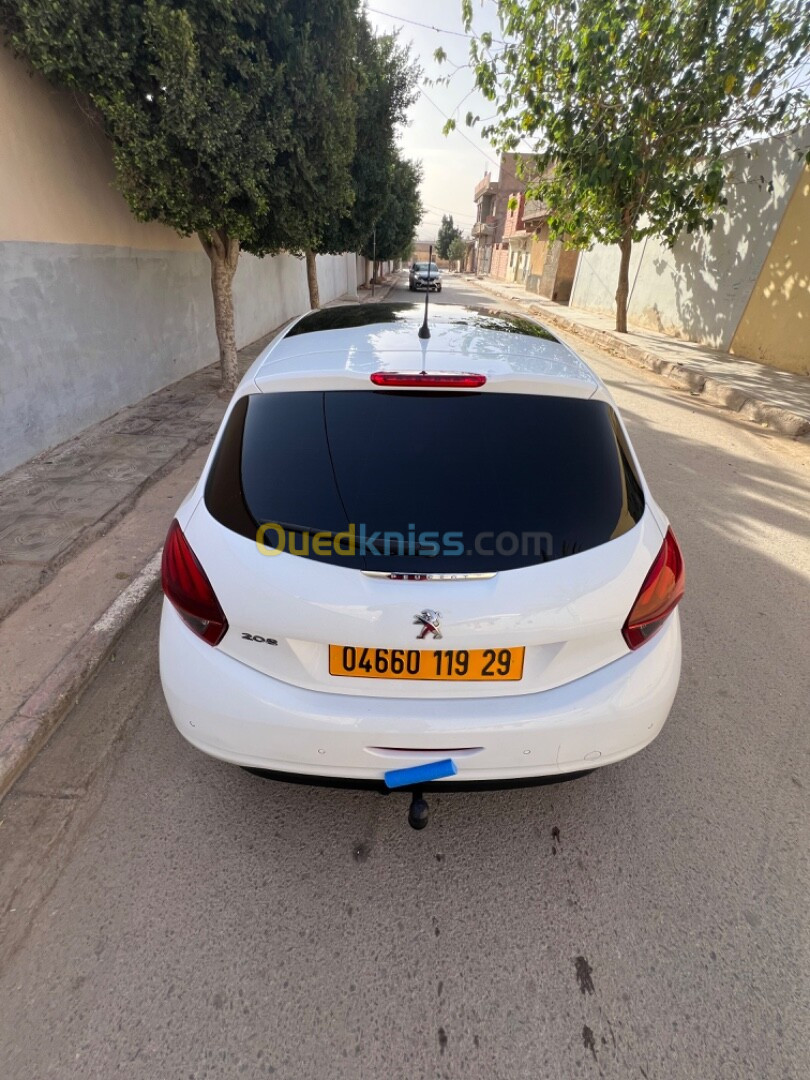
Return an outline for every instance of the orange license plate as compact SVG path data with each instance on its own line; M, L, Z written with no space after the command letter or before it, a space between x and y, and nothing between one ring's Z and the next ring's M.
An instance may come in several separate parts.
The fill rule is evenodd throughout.
M383 649L329 645L329 671L331 675L367 678L442 681L479 681L484 682L517 681L522 678L525 648L469 650L451 650Z

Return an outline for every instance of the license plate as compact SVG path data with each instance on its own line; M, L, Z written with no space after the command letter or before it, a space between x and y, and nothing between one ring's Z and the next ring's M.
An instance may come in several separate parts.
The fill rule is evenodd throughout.
M472 650L449 650L383 649L329 645L329 671L331 675L367 678L443 681L472 681L491 682L516 681L522 678L525 651L523 647L515 648Z

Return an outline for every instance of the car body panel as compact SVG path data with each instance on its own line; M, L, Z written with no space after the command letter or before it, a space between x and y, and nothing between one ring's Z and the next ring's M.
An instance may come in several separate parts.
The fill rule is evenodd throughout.
M636 753L655 738L667 717L677 689L681 659L680 625L677 610L656 637L641 648L578 680L553 690L507 698L428 699L360 697L318 692L279 682L206 645L186 628L168 600L162 615L160 654L163 689L176 727L189 742L213 756L241 765L316 776L379 780L386 770L451 756L458 766L457 781L504 780L556 775L609 764Z
M487 392L554 394L583 397L603 396L604 388L591 370L569 347L554 339L527 336L462 325L453 308L449 319L442 308L442 319L433 321L430 339L420 341L415 337L418 326L411 319L373 326L327 330L275 341L260 357L249 372L253 385L264 393L311 388L368 390L371 373L381 371L475 372L487 376ZM247 376L240 389L250 393Z
M423 305L392 305L392 312L356 312L357 325L319 329L332 316L312 313L290 323L259 355L239 384L199 480L177 512L177 520L209 578L231 626L215 649L196 637L166 600L161 625L161 675L169 708L178 729L193 744L215 756L244 765L320 776L379 779L386 770L453 755L462 781L560 775L628 757L653 739L663 725L677 689L681 658L680 618L676 609L655 637L630 653L620 630L665 535L669 521L650 493L629 437L626 444L644 494L645 510L636 525L610 542L555 561L500 572L484 580L420 581L378 579L358 570L285 553L261 554L256 544L213 520L204 502L205 484L226 423L237 401L247 395L315 389L370 391L372 371L470 371L487 375L485 393L527 393L612 401L609 391L585 363L544 327L539 337L481 325L481 314L447 306L431 311L431 339L416 338ZM426 607L442 613L442 649L525 647L526 661L522 680L504 683L405 681L331 676L328 671L328 645L421 649L413 616Z
M218 649L274 678L310 689L357 696L430 698L514 696L554 688L623 656L628 651L620 629L664 538L651 513L617 540L566 558L502 572L483 580L413 581L372 578L361 571L282 552L262 554L257 544L217 524L201 501L184 532L207 574L231 627ZM330 676L328 666L329 644L386 649L473 649L526 647L524 678L514 682L423 682ZM442 642L419 642L415 614L426 608L441 612ZM278 642L274 647L250 640L256 636Z

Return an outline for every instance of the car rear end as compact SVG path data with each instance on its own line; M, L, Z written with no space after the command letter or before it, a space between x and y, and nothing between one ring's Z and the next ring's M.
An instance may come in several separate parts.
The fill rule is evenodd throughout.
M203 751L242 765L315 776L379 782L388 770L451 758L458 780L504 782L574 772L620 760L651 742L666 719L677 689L682 645L676 606L683 589L683 565L673 536L647 488L621 422L602 384L559 360L564 345L538 352L522 373L519 350L507 366L486 360L476 338L480 372L464 373L458 350L441 355L445 372L424 374L394 347L385 357L342 348L313 363L265 364L262 376L246 382L232 405L200 483L178 513L165 552L160 666L167 703L180 732Z

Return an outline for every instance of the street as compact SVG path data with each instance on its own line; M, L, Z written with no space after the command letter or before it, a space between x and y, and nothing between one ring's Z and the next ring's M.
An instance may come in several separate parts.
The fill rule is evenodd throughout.
M165 710L157 669L158 596L127 631L101 674L21 783L19 801L44 799L79 758L94 754L109 717L122 728L110 766L99 771L86 798L92 807L69 842L43 855L43 827L33 824L23 861L52 860L52 881L40 898L22 895L8 917L30 920L0 974L0 1075L5 1079L161 1080L274 1076L283 1080L446 1078L470 1080L564 1080L570 1076L662 1080L803 1080L810 1057L808 786L810 448L703 403L593 346L574 344L614 393L656 497L670 517L686 558L687 590L683 605L684 667L678 699L660 737L644 753L573 782L498 792L433 794L429 828L420 834L406 827L407 797L272 782L207 758L182 741ZM450 275L429 303L494 303L473 283ZM401 272L390 301L414 299Z

